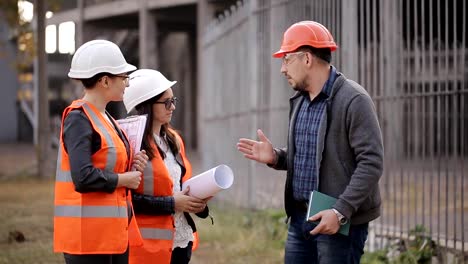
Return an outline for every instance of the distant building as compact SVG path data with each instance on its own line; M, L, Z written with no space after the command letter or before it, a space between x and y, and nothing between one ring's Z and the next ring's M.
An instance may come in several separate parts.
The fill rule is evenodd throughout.
M17 93L19 85L18 81L18 77L15 65L16 61L16 43L12 36L12 32L8 24L5 19L4 15L0 10L0 71L1 85L0 108L0 143L9 142L16 142L19 138L18 134L19 114L17 100Z

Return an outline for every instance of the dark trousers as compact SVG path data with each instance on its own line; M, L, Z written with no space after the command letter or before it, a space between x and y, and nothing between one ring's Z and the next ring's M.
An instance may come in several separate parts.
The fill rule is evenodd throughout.
M186 264L190 261L192 253L192 248L193 244L192 242L188 242L190 243L184 248L177 247L174 249L173 249L171 257L171 264Z
M128 247L125 253L119 254L90 254L82 255L70 254L64 253L65 263L68 264L128 264L129 260L129 251Z
M351 226L349 236L345 236L341 234L327 235L320 234L313 236L309 233L316 225L305 221L306 212L301 210L296 210L291 217L291 221L288 230L288 235L285 250L285 264L310 264L314 263L327 264L359 264L363 251L368 232L368 223L364 224Z

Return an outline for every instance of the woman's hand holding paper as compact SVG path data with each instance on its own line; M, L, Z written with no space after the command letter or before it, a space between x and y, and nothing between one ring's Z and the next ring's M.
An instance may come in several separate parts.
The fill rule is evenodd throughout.
M187 187L186 189L180 192L175 193L174 197L175 203L175 210L177 211L181 211L191 213L197 213L201 212L205 209L206 205L206 203L204 200L194 197L189 196L188 194L190 190L190 187Z

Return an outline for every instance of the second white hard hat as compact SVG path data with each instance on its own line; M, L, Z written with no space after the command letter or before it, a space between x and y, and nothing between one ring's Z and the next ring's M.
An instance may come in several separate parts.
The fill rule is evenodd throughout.
M123 101L126 109L128 113L133 110L135 106L160 94L164 92L168 89L172 87L177 81L170 81L163 75L158 71L150 69L140 69L130 74L129 86L126 89L123 97Z
M68 76L71 78L80 79L85 79L90 78L99 73L106 72L113 74L118 74L130 72L136 70L136 67L127 63L119 47L112 42L105 40L93 40L88 42L87 42L78 48L72 59L71 66Z

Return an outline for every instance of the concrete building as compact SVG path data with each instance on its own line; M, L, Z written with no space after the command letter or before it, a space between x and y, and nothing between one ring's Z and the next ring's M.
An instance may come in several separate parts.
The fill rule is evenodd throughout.
M138 1L124 0L118 1L75 0L71 1L63 1L60 11L55 13L47 22L47 26L55 26L57 51L49 55L49 79L51 98L64 99L68 102L80 95L81 91L66 78L72 54L61 54L61 48L62 34L67 35L66 31L60 30L64 23L74 22L74 47L78 48L82 43L94 39L106 39L114 42L119 46L129 62L141 68L150 68L159 70L170 79L179 81L174 89L176 96L181 100L173 120L173 125L181 131L189 148L197 148L197 109L196 104L198 93L197 77L198 35L201 26L236 1L161 0L142 0ZM117 117L125 117L125 112L121 102L109 105L109 110ZM55 111L51 110L52 116Z
M17 101L18 81L18 77L16 67L16 43L13 37L13 33L5 19L4 15L0 10L0 69L2 85L2 96L0 96L0 142L16 142L18 139L18 134L19 114Z

